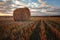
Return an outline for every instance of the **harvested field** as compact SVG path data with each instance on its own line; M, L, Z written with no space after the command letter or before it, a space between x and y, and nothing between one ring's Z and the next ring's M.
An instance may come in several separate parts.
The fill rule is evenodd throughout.
M0 17L0 40L60 40L60 17L31 17L29 21L15 21L14 22L13 17L7 17L9 16L5 17Z

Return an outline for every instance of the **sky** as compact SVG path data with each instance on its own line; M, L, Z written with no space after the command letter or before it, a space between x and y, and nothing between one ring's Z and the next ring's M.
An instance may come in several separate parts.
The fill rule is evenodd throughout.
M37 15L38 16L39 14L40 16L43 15L60 15L60 0L0 0L0 13L6 13L4 12L9 13L13 13L13 10L20 7L21 5L24 6L31 8L30 10L33 12L34 11L37 11L31 14L36 16ZM38 15L36 14L36 12L38 13ZM34 8L36 9L31 9ZM2 2L2 3L1 4L1 2ZM54 14L52 14L52 13L53 13Z
M60 0L44 0L42 1L46 1L47 4L56 6L60 7Z
M46 2L46 4L50 5L54 5L55 6L60 7L60 0L40 0ZM30 0L33 2L38 2L38 0ZM6 0L0 0L0 2L4 1ZM28 2L28 0L23 0L26 2ZM17 0L19 1L21 0Z
M60 0L41 0L47 3L45 4L52 5L58 7L60 7ZM38 0L33 0L34 2L38 2Z

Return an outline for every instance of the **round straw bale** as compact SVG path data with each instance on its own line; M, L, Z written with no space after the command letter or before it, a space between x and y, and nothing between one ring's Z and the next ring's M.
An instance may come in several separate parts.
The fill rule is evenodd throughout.
M15 21L21 21L28 20L30 16L30 10L29 9L25 7L26 8L16 8L18 9L14 10L13 17Z

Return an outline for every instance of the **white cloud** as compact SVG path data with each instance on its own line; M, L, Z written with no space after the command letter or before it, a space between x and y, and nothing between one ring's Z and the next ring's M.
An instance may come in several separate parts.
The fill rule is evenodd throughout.
M8 13L2 14L4 13L0 12L0 16L13 16L13 14L6 14Z
M54 12L55 13L60 12L60 9L56 9L57 7L46 4L46 2L42 0L38 0L39 3L40 1L41 5L39 7L41 8L41 12L49 14L52 14Z
M19 5L23 5L23 6L32 7L34 8L35 7L36 9L33 10L31 9L31 11L39 11L40 12L40 14L46 13L44 15L46 14L47 15L47 14L50 15L50 14L52 15L52 14L55 15L55 14L58 15L59 14L60 15L60 8L57 8L57 7L51 5L48 5L48 4L47 5L45 1L42 0L38 0L39 3L36 2L28 3L27 4L25 2L18 1L16 0L16 1L15 0L12 1L15 3L10 5L9 7L11 6L13 9L11 9L11 12L9 11L11 14L13 10L14 10L14 8L19 8L22 7L22 6ZM1 6L1 4L5 4L0 2L0 6ZM40 10L36 8L40 8ZM14 7L14 8L13 8ZM7 10L6 10L7 11ZM2 12L2 11L1 11ZM39 15L39 14L38 15Z
M38 7L46 7L47 6L46 2L45 2L42 0L38 0L39 4L40 3L42 4Z
M47 10L48 13L57 13L55 14L59 13L60 16L60 7L59 9L57 8L54 9L53 7L51 10Z
M48 11L45 9L43 9L40 11L46 13Z
M43 1L42 0L38 0L38 2L43 3Z

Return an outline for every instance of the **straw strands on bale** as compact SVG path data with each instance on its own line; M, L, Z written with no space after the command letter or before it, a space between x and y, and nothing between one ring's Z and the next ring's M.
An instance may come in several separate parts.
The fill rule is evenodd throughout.
M25 7L26 8L18 8L15 10L14 11L13 16L15 21L24 21L29 19L30 17L30 10L29 9Z

